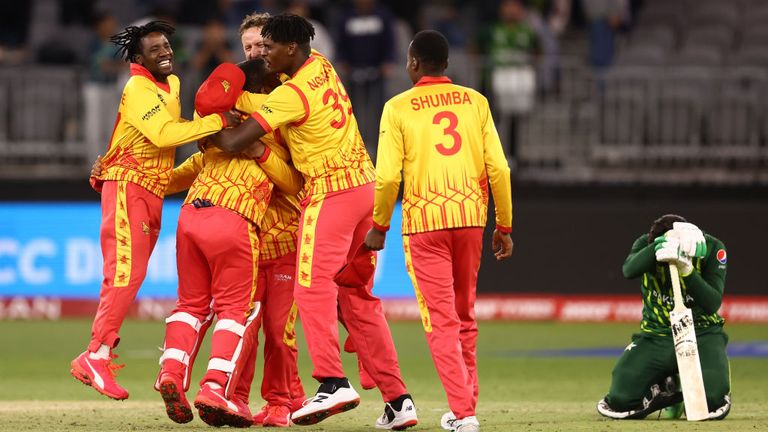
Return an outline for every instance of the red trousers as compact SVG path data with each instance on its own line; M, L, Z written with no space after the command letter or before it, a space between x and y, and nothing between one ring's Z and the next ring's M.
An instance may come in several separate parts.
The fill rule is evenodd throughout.
M196 208L186 204L180 211L177 234L177 261L179 281L177 306L171 317L187 314L199 322L205 322L211 310L216 314L218 321L212 337L209 367L201 382L214 381L225 387L228 383L229 362L235 363L239 360L236 354L243 332L242 327L254 306L251 300L257 297L256 288L259 242L257 228L239 215L229 210L219 207ZM177 350L192 357L201 337L199 330L200 325L192 325L183 321L168 322L166 329L165 348ZM163 363L163 369L173 372L174 366L182 370L180 363Z
M294 329L297 313L293 298L293 291L296 263L296 253L289 253L276 259L259 261L258 293L262 308L261 318L263 323L264 343L264 369L261 388L261 396L269 405L280 405L290 407L293 399L303 399L305 395L298 373L296 337ZM256 343L250 353L236 390L236 394L239 399L247 402L254 377L258 343Z
M476 350L477 326L474 310L477 278L482 251L482 228L473 227L429 232L403 236L407 270L413 283L429 348L440 379L447 395L449 406L458 419L474 415L478 394L478 382L476 364Z
M158 238L161 223L162 199L134 183L126 182L106 181L103 186L101 199L102 219L100 238L103 260L103 271L104 277L101 288L99 304L92 327L91 338L88 349L95 352L102 343L112 348L117 346L120 340L118 332L131 305L146 275L149 258Z
M358 355L364 367L379 388L385 401L390 401L408 392L401 378L396 351L380 300L371 294L372 282L360 287L339 287L334 280L338 272L354 255L372 224L373 197L375 184L371 183L359 187L333 193L312 195L303 202L299 234L299 249L297 259L297 278L294 290L294 298L298 307L307 341L309 352L314 368L312 376L319 380L328 377L345 377L340 358L337 305Z

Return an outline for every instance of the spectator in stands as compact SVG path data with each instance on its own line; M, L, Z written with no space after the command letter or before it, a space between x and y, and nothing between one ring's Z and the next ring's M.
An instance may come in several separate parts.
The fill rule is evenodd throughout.
M360 131L369 153L375 154L379 121L385 97L385 80L392 74L395 42L393 27L393 17L387 8L378 5L376 0L354 0L354 7L342 16L337 31L337 48L336 52L337 64L356 111L354 116L358 119Z
M461 48L466 46L468 33L459 20L459 12L455 4L451 3L440 5L439 15L433 25L436 30L445 36L451 48Z
M521 0L502 0L499 9L499 21L481 33L478 45L481 52L488 55L488 65L491 69L498 66L524 66L533 64L535 57L539 52L539 40L533 29L527 21L527 10Z
M581 0L584 13L588 23L590 52L589 57L589 62L598 72L603 71L612 64L615 50L615 35L622 25L628 21L629 15L629 0Z
M563 32L568 22L570 10L570 0L532 0L527 20L536 33L541 43L542 58L537 71L537 77L538 89L544 93L553 90L556 83L556 77L559 66L559 42L558 38Z
M303 17L312 24L315 30L315 36L311 42L311 47L318 51L331 61L334 60L335 47L329 32L323 24L311 18L310 8L309 7L306 0L295 0L291 1L285 12L294 14Z
M117 21L113 15L102 12L95 17L95 34L91 44L88 65L88 81L83 87L83 93L85 108L85 123L86 161L94 160L108 144L114 124L114 119L120 96L120 90L117 85L119 74L125 69L125 63L116 57L117 46L110 42L110 36L117 32Z
M192 68L198 72L200 76L209 76L212 71L221 63L230 62L234 59L232 47L227 37L227 32L226 28L220 19L214 17L209 19L203 30L203 35L192 60Z
M506 153L513 160L516 153L517 117L528 112L532 108L535 85L535 74L534 69L540 49L540 42L536 33L527 21L527 10L521 0L503 0L499 7L499 21L481 33L478 45L481 53L486 55L483 78L486 94L493 94L495 108L500 114L499 129L503 142L509 143Z

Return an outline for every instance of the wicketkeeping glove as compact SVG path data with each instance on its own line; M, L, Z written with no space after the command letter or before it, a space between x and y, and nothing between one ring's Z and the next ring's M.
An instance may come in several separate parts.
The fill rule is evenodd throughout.
M684 277L689 275L693 272L693 267L691 257L684 253L680 246L680 241L677 237L665 235L656 238L654 242L655 255L658 262L672 263L677 267L680 275Z

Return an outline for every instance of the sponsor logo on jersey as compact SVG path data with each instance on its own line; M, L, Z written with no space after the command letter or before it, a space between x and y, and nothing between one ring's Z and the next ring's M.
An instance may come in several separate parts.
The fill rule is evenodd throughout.
M160 106L158 105L160 104L156 105L146 113L142 116L142 120L146 121L156 114L160 111Z
M722 264L726 264L727 262L727 255L725 250L723 249L719 249L716 254L716 257L718 261Z

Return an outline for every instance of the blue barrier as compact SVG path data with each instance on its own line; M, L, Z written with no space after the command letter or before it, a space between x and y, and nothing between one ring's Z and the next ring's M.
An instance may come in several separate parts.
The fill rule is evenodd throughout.
M98 298L102 274L102 259L99 241L101 212L99 203L49 202L45 203L0 203L0 296L51 296L67 298ZM164 203L161 233L150 261L146 279L139 293L139 297L172 298L176 296L177 278L175 254L175 232L181 201L169 200ZM401 209L399 203L394 212L385 250L379 255L374 292L381 297L413 297L413 289L405 268L401 234Z

